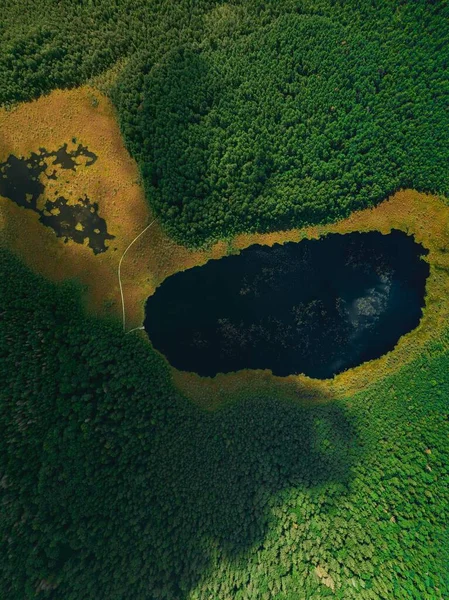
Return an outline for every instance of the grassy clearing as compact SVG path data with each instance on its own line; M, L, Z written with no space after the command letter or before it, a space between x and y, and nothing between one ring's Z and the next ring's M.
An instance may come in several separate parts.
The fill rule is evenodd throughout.
M87 309L96 316L117 318L121 316L121 307L117 273L120 257L127 246L152 218L140 184L138 168L125 149L110 101L96 89L86 86L75 90L54 92L33 102L22 104L10 111L0 110L0 162L5 161L9 155L26 156L40 147L56 149L66 142L72 147L72 138L86 146L98 156L96 163L88 168L79 167L75 173L66 169L56 182L47 182L46 197L54 195L55 190L72 200L86 194L99 204L99 213L106 221L110 232L116 236L106 253L94 256L88 247L70 242L66 244L38 222L37 215L17 206L8 199L0 198L2 237L7 246L18 255L34 270L54 281L75 278L85 287L84 299ZM135 244L124 262L122 278L127 307L127 322L130 328L139 325L143 319L144 301L161 281L180 268L187 268L224 254L227 246L221 243L208 252L193 252L170 241L156 223L146 235Z

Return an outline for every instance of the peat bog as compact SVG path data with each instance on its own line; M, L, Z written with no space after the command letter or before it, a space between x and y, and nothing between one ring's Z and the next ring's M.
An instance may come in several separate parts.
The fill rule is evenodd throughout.
M79 198L75 204L69 203L69 199L57 194L56 200L46 200L42 208L39 204L39 199L45 191L45 179L58 180L58 170L52 167L75 171L80 164L76 159L85 157L84 167L89 167L97 160L97 156L80 143L74 150L68 151L68 144L64 145L55 151L48 151L44 148L40 148L38 153L33 153L27 158L19 158L11 154L6 162L0 163L0 195L10 199L19 206L32 210L39 215L39 221L44 225L53 229L57 236L82 244L88 238L88 245L96 255L107 250L105 241L115 237L108 233L106 221L98 215L98 204L92 201L86 196Z
M302 373L314 378L327 378L369 360L375 359L392 350L401 336L417 327L421 317L429 266L422 258L428 252L409 235L394 229L388 236L378 232L339 234L331 234L317 240L309 240L270 247L255 245L244 250L239 254L208 262L205 266L192 268L169 277L147 301L144 326L153 345L179 370L192 371L206 377L243 369L270 369L277 376Z

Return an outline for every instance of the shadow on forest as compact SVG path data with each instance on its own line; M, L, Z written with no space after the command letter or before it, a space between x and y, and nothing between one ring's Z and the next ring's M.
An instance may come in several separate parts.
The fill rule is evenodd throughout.
M352 462L359 454L354 426L341 404L330 402L307 408L273 398L260 398L255 394L215 413L205 413L178 395L169 381L166 363L146 342L123 336L120 330L82 316L75 288L58 297L53 286L42 283L29 285L30 276L17 264L12 272L16 287L9 288L13 306L28 306L10 335L24 369L24 382L36 377L42 390L28 394L27 457L28 481L23 484L23 502L33 519L22 526L21 556L30 556L24 577L47 590L53 600L79 597L79 589L85 597L112 600L142 597L161 600L184 600L211 567L214 553L233 561L263 544L274 516L272 510L275 494L292 487L309 491L327 485L342 491L350 478ZM20 475L22 457L16 452L11 464ZM157 188L159 173L147 173ZM11 419L24 408L11 406ZM188 94L182 80L179 89ZM20 381L16 368L14 378Z
M354 427L341 405L333 403L304 407L282 401L253 397L214 413L205 413L180 398L163 396L138 400L134 394L127 403L122 397L97 394L93 419L86 425L81 410L62 418L58 415L46 445L51 464L41 472L41 509L45 519L55 530L48 540L58 539L59 562L53 564L53 577L59 579L63 573L74 573L78 585L93 585L95 597L107 600L139 596L139 590L146 590L146 597L162 600L184 600L211 568L214 554L231 561L244 559L247 552L263 547L270 524L277 521L272 512L273 505L282 506L275 493L292 488L309 493L325 487L333 503L346 489L354 459L360 456ZM71 587L73 575L62 578L56 598L62 598ZM98 389L108 388L112 382L107 377L97 380ZM120 583L110 575L110 570L120 573ZM44 537L42 552L48 553ZM84 409L92 414L89 404Z
M208 566L210 550L216 546L231 560L263 544L270 521L273 496L284 489L294 487L306 490L332 483L346 484L350 476L351 458L356 442L354 428L341 406L332 404L306 408L284 402L253 397L214 414L199 413L188 407L185 411L177 409L170 424L163 432L154 453L150 456L152 479L159 491L153 498L151 504L156 511L152 526L159 530L159 538L164 541L160 553L153 554L159 565L153 576L159 578L169 556L171 564L164 583L171 591L164 598L183 598L195 585ZM133 492L138 495L142 492L138 485Z
M76 349L82 336L78 330L72 340L65 338L65 351L58 352L68 382L80 381L79 397L60 395L46 441L39 483L39 511L49 535L39 537L40 552L52 579L60 580L55 598L68 598L74 576L78 586L91 586L91 597L108 600L139 596L163 600L183 600L212 566L215 553L228 560L245 560L245 553L263 546L271 523L276 521L271 508L283 505L274 495L291 487L309 493L324 487L334 503L349 483L353 461L360 456L355 428L342 405L334 401L306 407L275 399L259 398L255 395L216 412L207 414L176 394L166 377L166 363L143 342L109 334L94 322L89 322L86 359ZM99 372L87 354L100 352L107 347L107 369ZM82 388L97 391L86 397ZM51 549L57 539L57 550Z

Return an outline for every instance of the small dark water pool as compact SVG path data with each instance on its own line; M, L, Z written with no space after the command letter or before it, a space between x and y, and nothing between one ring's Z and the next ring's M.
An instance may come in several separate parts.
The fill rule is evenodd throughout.
M283 376L300 373L316 378L327 378L391 351L401 336L417 327L421 317L429 266L422 258L428 251L403 232L394 230L387 236L377 232L328 235L318 240L309 240L270 247L254 245L236 255L209 261L206 265L178 273L166 279L147 302L144 326L153 345L177 368L207 376L244 369L271 369L275 375Z
M56 198L46 200L44 204L39 202L46 189L47 180L58 180L58 169L53 169L54 165L64 170L76 171L80 164L90 168L96 161L98 157L86 147L80 144L73 150L68 151L68 143L58 149L50 152L41 147L38 153L33 152L28 158L10 155L6 161L0 164L0 195L11 200L19 206L37 213L42 224L53 229L57 237L63 237L65 242L69 240L82 244L86 241L95 254L105 252L108 248L104 242L115 238L107 230L107 222L98 214L99 204L91 201L86 195L72 203L56 191Z

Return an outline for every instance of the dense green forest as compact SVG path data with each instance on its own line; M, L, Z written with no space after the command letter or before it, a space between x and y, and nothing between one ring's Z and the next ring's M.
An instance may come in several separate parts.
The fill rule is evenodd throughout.
M11 285L2 287L1 305L8 317L2 323L2 381L0 411L1 548L0 553L0 597L15 600L37 597L66 600L179 599L188 598L246 599L397 598L435 599L449 596L448 560L449 424L447 402L449 391L448 331L442 334L440 343L427 350L418 361L358 397L305 409L273 398L252 397L216 413L204 413L186 401L172 388L165 362L142 341L122 335L120 327L87 318L81 313L76 286L55 287L34 276L9 255L2 260L2 271ZM329 588L316 575L317 566L327 574Z
M74 282L55 286L29 272L15 257L1 251L0 524L0 598L10 600L38 598L56 600L239 600L404 599L437 600L449 597L449 352L449 330L442 331L418 360L352 398L304 407L256 394L212 414L199 410L173 387L165 361L136 335L123 336L120 324L86 317L81 307L80 290ZM112 70L104 85L114 103L126 145L139 164L149 202L171 237L194 246L243 231L265 231L331 220L377 202L403 186L449 195L449 3L445 0L233 0L4 0L0 13L0 105L9 107L56 89L78 86Z
M107 88L115 103L126 142L141 168L149 201L171 235L183 243L195 245L242 231L264 231L332 220L359 208L373 205L401 187L449 194L448 94L449 34L449 3L429 1L281 0L266 3L259 0L237 0L229 2L183 0L178 2L142 0L26 1L7 0L0 17L0 104L6 104L35 97L54 88L78 85L105 71L121 59L123 67L116 81Z
M449 592L447 569L449 539L447 535L449 468L447 397L449 393L449 363L443 351L449 339L445 333L440 344L393 379L356 398L308 409L267 398L252 398L214 414L205 414L182 399L171 387L165 363L142 342L121 335L119 327L88 320L81 312L73 284L58 290L29 273L9 256L2 264L11 286L3 290L1 305L8 315L1 328L8 347L3 350L0 452L2 492L1 597L21 600L35 596L68 600L83 598L183 598L191 591L191 598L294 598L300 589L307 598L323 598L332 591L317 580L314 567L321 566L335 582L337 598L444 598Z

